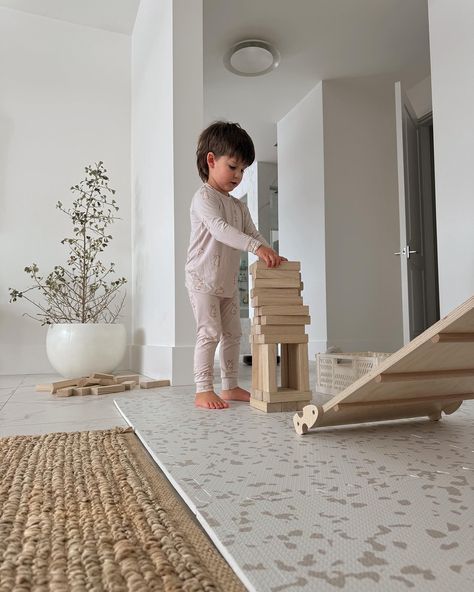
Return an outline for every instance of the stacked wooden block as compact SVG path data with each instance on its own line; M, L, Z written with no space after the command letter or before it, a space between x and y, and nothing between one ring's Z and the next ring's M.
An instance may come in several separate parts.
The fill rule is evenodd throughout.
M252 384L250 404L257 409L268 412L301 410L311 399L311 391L309 385L308 353L308 337L305 331L305 325L310 324L309 308L303 304L301 293L303 286L301 279L299 262L283 262L278 268L268 268L264 262L259 261L250 266L253 282L251 293L251 305L255 307L250 340L252 347ZM281 344L281 385L277 385L277 345Z

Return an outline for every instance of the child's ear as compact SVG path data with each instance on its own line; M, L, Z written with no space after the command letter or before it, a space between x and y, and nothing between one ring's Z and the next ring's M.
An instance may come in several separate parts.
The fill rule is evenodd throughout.
M214 168L216 161L216 160L215 156L213 152L208 152L207 157L207 163L210 168Z

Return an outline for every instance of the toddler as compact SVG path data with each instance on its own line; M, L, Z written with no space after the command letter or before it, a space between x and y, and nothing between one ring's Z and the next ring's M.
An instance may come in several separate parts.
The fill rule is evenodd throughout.
M190 212L191 218L191 232L186 267L186 283L197 327L197 336L194 357L194 376L196 384L195 405L210 409L227 409L229 400L249 401L250 393L238 386L237 378L241 332L238 290L238 277L241 251L250 251L266 262L268 267L275 267L286 260L275 252L256 229L246 205L238 199L228 194L241 183L244 171L255 159L254 145L249 135L238 124L218 121L212 124L200 134L197 149L197 165L199 174L204 183L193 196ZM214 355L219 341L222 390L219 397L214 391L213 381Z

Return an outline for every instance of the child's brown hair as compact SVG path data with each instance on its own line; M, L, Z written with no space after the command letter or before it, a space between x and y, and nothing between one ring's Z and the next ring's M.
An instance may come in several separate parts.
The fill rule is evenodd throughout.
M221 121L216 121L205 129L200 135L196 152L197 160L197 166L199 175L204 182L208 181L209 174L209 170L207 162L207 153L213 152L216 158L225 155L229 157L236 157L248 166L255 160L255 151L253 142L249 135L238 123L234 123Z

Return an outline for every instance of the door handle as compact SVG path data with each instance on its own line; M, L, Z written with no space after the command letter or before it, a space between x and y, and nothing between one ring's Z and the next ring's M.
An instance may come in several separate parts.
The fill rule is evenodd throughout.
M393 253L395 254L393 255L399 256L403 255L406 256L407 259L409 259L411 254L416 254L419 252L415 250L410 250L409 246L408 245L401 250L401 251Z

